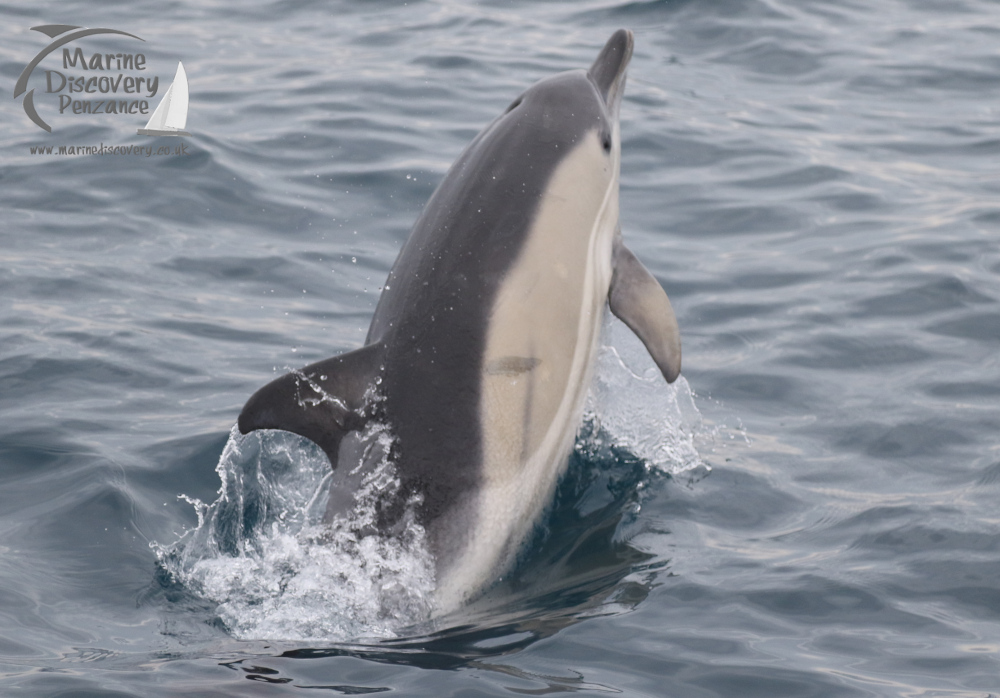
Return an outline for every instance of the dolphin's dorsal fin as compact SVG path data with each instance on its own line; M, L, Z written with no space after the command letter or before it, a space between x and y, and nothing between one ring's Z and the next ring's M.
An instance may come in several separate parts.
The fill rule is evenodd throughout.
M303 436L317 443L326 453L333 467L337 465L340 442L347 433L362 428L370 417L366 410L366 399L382 366L383 348L381 343L374 343L357 350L315 363L287 374L262 387L247 402L238 418L238 427L243 434L260 429L280 429Z
M681 373L681 347L679 327L668 297L656 279L624 244L619 237L616 241L613 262L614 268L609 297L610 310L620 319L639 337L669 384Z

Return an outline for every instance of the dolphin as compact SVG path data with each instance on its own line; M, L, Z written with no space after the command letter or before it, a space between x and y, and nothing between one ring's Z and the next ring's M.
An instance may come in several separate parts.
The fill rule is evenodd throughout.
M381 456L393 462L400 486L392 501L380 505L378 527L384 532L398 525L405 501L415 502L415 519L423 526L436 571L435 614L451 612L484 591L513 565L524 543L551 501L575 441L596 361L606 305L641 339L666 380L673 383L681 369L680 335L674 312L662 287L623 242L619 226L620 108L634 35L625 29L614 32L590 68L556 74L531 86L471 142L448 171L417 220L386 280L363 347L291 372L261 388L247 402L238 419L240 432L276 428L305 436L323 448L335 471L327 517L349 510L362 472ZM392 445L372 445L371 422L388 425Z

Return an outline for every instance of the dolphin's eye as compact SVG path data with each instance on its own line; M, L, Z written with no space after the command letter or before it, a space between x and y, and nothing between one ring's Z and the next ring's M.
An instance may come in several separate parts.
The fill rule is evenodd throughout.
M602 141L602 145L605 152L610 153L611 151L611 138L610 134L604 134Z
M522 103L524 97L519 97L513 101L504 113L508 113L514 109Z

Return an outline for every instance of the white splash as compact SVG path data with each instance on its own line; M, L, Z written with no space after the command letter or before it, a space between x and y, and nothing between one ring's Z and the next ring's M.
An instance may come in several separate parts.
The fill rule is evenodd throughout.
M612 445L623 449L644 460L651 466L673 475L700 467L710 468L700 457L695 442L702 428L702 417L694 403L690 387L683 376L668 386L641 343L627 327L608 313L603 334L597 366L586 409L587 418L612 439Z
M433 560L426 547L424 531L414 519L411 505L397 534L390 537L373 533L378 498L400 486L392 464L384 460L366 476L359 491L358 505L349 519L336 519L330 524L321 523L330 477L330 466L324 454L309 442L283 432L256 432L244 437L234 428L217 467L222 483L217 500L210 505L188 498L198 511L199 526L170 547L153 544L162 564L184 587L218 604L217 613L233 636L239 639L284 639L338 641L363 637L393 637L396 629L427 619L435 583ZM374 426L376 439L390 439L384 427Z

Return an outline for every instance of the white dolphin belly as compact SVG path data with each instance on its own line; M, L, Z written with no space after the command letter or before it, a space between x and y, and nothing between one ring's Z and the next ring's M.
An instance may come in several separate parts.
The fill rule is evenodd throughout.
M550 501L574 444L593 370L612 273L612 248L618 220L617 162L608 159L594 131L569 154L555 172L519 258L504 279L491 312L483 363L480 421L483 437L482 467L483 483L478 493L475 519L466 549L438 581L438 612L460 604L513 563L520 546Z

